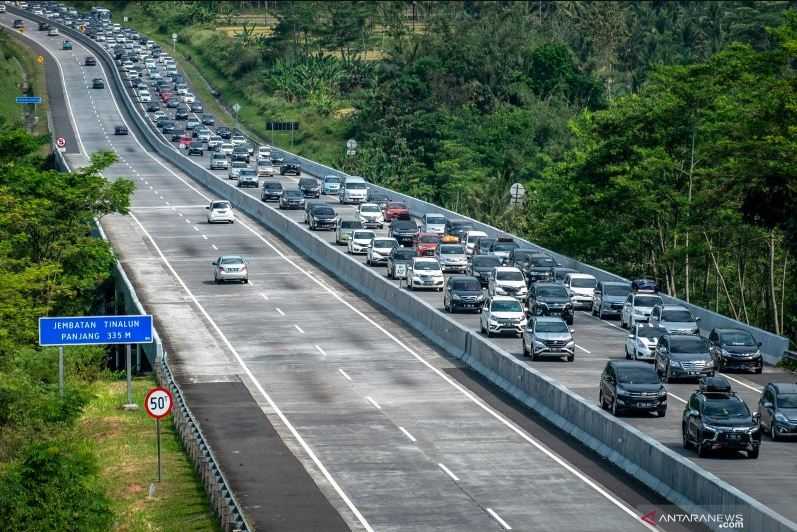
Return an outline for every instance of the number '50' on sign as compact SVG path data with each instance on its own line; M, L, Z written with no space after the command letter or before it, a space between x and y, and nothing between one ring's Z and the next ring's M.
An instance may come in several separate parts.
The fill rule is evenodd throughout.
M171 393L168 389L161 387L157 387L149 390L145 398L145 408L149 416L158 419L165 417L170 413L173 407L173 397Z

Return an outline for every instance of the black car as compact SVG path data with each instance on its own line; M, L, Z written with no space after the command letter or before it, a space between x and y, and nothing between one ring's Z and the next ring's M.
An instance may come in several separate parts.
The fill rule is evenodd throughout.
M104 89L105 85L103 79L99 78L94 78L92 81L92 88L95 89Z
M489 255L476 255L474 254L471 259L467 273L472 276L478 279L482 286L486 286L489 284L489 280L495 267L501 266L501 260L497 257Z
M599 403L602 408L611 411L613 415L618 416L622 413L636 411L656 412L659 417L665 417L667 408L667 392L655 370L651 365L643 362L620 360L610 360L604 369L600 380Z
M205 150L204 143L200 142L191 142L187 150L187 155L194 155L203 156Z
M714 328L709 335L710 348L716 369L720 371L729 370L739 370L752 371L759 374L763 371L763 359L760 349L761 343L756 341L750 333L741 329L729 328Z
M419 228L414 220L408 219L394 218L389 227L388 235L394 238L402 245L412 245L419 232Z
M284 191L279 200L279 209L300 209L304 207L305 203L304 194L299 190L292 189Z
M221 126L217 128L216 127L215 133L223 139L230 139L232 134L231 129L225 126Z
M177 120L186 120L190 117L189 109L183 106L176 107L174 118ZM171 104L171 99L170 101Z
M48 31L50 28L50 24L46 22L40 22L38 25L38 30L41 31ZM16 21L14 27L17 28Z
M445 232L450 235L455 236L461 241L464 239L464 236L467 231L475 230L472 222L465 220L454 220L448 220L446 226Z
M118 125L114 127L114 134L117 135L128 135L128 129L126 126L122 125Z
M709 350L709 345L707 339L699 335L681 334L669 334L661 336L656 346L654 365L667 383L674 378L699 378L714 375L714 365Z
M86 56L84 60L84 66L96 66L97 62L96 63L96 58L92 56Z
M388 257L387 274L390 279L396 279L405 278L409 264L416 255L414 248L399 247L393 249Z
M531 284L539 281L551 281L553 278L553 269L559 266L554 258L547 254L537 252L528 257L528 260L522 270Z
M160 110L160 105L158 102L154 101L147 104L146 107L147 112L156 112Z
M181 103L177 98L173 97L166 102L166 107L170 109L179 109L181 105ZM178 117L176 113L174 118L185 120L188 116L187 111L183 116L185 117L183 118Z
M565 320L568 325L572 325L574 318L574 312L570 297L567 291L563 285L550 282L539 282L531 285L529 289L528 302L529 314L536 316L558 316Z
M170 136L170 140L173 142L178 142L186 133L187 132L183 129L175 129L175 130Z
M284 191L282 183L274 181L264 181L262 185L261 192L261 200L265 202L270 201L276 201L280 200L281 196L283 195Z
M174 135L179 132L185 133L185 129L179 126L173 121L168 121L163 124L162 131L164 135ZM178 139L179 141L179 136Z
M314 178L305 177L300 179L298 183L298 189L303 193L304 197L311 198L319 198L320 196L321 189L320 185L316 179Z
M280 175L292 175L301 176L301 166L297 163L288 163L281 166L280 171Z
M498 237L492 244L489 249L489 253L499 256L502 260L504 264L506 264L509 256L514 250L520 248L520 244L514 241L514 239L510 237Z
M775 441L787 436L797 436L797 383L768 383L759 401L758 411L762 428L767 428L771 439Z
M203 125L211 126L215 125L215 118L213 115L207 114L203 114L201 118L201 119Z
M752 459L758 458L761 441L761 430L759 414L751 412L743 400L732 391L730 384L723 376L704 378L698 390L691 395L684 410L682 420L682 440L684 449L695 447L699 457L705 457L709 451L724 449L738 451L746 451L748 457Z
M479 280L471 276L451 276L447 279L444 289L443 299L445 311L454 313L458 310L473 310L480 313L485 300Z
M337 221L337 216L333 208L324 204L315 204L310 209L308 215L308 225L311 230L318 230L322 229L335 230Z
M489 255L489 251L496 239L488 237L483 237L476 241L474 247L473 256L485 256Z

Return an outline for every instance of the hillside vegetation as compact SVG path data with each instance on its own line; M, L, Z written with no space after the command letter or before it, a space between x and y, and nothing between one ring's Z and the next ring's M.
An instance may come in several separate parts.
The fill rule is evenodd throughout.
M181 53L218 92L226 105L242 103L241 123L266 139L265 120L299 120L302 128L294 140L298 152L489 222L556 250L624 275L655 275L669 293L767 329L794 337L797 326L794 282L795 218L794 72L797 24L788 2L549 2L121 2L105 4L131 17L131 25L162 40L174 31L179 33ZM527 186L529 202L520 209L509 208L509 186L516 181ZM353 137L361 144L356 157L345 157L344 142ZM288 148L291 140L283 134L274 141Z

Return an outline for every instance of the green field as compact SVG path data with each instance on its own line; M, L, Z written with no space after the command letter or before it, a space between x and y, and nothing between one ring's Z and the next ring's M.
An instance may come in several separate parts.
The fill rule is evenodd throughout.
M44 134L48 129L47 118L46 87L44 67L36 63L35 54L16 39L11 37L5 29L0 34L0 92L3 96L0 100L0 115L12 123L22 123L26 120L25 111L32 113L33 109L29 106L22 106L15 103L14 96L22 94L22 87L25 82L32 86L31 94L45 96L45 103L36 107L36 115L38 119L32 129L33 133ZM26 124L32 125L32 114Z

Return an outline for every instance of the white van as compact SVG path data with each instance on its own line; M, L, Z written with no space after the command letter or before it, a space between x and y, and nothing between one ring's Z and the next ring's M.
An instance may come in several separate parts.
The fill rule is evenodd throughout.
M342 182L338 193L339 203L344 204L354 203L357 204L362 203L366 201L368 190L367 182L364 178L357 176L346 176Z
M567 290L574 308L591 308L593 303L593 297L595 289L597 285L597 281L595 277L589 274L575 273L570 273L566 275L563 283Z

